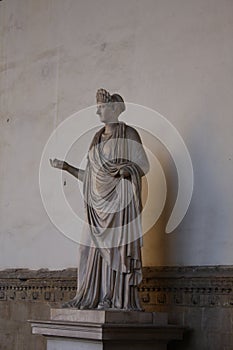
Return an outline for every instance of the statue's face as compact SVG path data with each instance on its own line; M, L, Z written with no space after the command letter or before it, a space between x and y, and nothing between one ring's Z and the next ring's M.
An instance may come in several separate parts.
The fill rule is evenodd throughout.
M97 115L99 115L100 119L101 122L105 123L109 123L114 122L116 121L116 117L113 109L110 103L98 103L97 106Z

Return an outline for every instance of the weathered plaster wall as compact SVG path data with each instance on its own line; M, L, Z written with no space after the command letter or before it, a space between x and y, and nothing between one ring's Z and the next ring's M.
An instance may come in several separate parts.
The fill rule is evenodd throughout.
M102 0L95 1L59 0L2 0L0 4L0 163L0 243L1 247L0 268L17 267L39 268L44 267L56 269L76 265L76 245L59 233L51 223L42 205L38 182L38 171L42 150L50 134L59 123L78 110L94 104L96 88L104 87L121 93L127 101L144 105L157 110L169 120L180 132L190 152L194 168L195 183L192 202L186 217L174 233L168 236L163 233L163 217L156 227L146 235L144 249L144 265L197 265L232 264L233 190L232 186L233 164L232 114L233 58L233 3L228 0L197 0L193 1L179 0L112 1ZM72 186L72 181L67 177L67 186Z

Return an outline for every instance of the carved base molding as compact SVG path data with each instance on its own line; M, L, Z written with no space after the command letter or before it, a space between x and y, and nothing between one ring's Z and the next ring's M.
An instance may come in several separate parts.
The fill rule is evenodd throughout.
M43 302L61 302L69 300L75 296L77 283L76 281L77 271L76 269L68 269L60 271L50 271L46 269L37 270L17 269L7 269L9 270L0 271L0 301L2 300Z
M192 267L160 267L144 268L144 278L142 283L139 288L142 300L145 305L156 306L170 305L174 306L199 307L215 307L219 306L224 307L233 307L233 266L194 266Z
M145 267L143 271L143 281L139 287L142 303L146 309L152 309L161 306L169 306L218 307L233 307L233 266L190 266L188 267ZM76 292L76 269L68 269L60 271L50 271L45 269L39 270L13 269L8 269L0 272L0 301L26 301L39 302L62 303L73 298Z

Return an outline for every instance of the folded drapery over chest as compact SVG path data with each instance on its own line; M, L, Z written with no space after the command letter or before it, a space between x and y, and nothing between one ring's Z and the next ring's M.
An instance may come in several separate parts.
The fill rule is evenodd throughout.
M87 219L90 234L96 248L98 248L103 258L111 268L121 272L127 272L131 271L134 266L140 269L141 265L141 254L140 249L142 241L141 222L141 176L143 172L143 164L145 164L145 152L141 143L127 137L127 125L124 123L118 123L111 135L104 136L104 128L97 132L90 147L88 155L88 161L85 173L84 182L84 196ZM120 171L123 167L129 175L127 178L120 176Z

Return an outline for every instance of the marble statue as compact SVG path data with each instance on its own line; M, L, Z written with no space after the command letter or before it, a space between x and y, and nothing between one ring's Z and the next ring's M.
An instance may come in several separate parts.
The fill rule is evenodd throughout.
M142 275L141 247L142 243L141 212L142 208L141 197L141 178L149 171L149 163L138 132L132 127L117 119L126 108L123 98L118 94L111 95L104 89L99 89L96 94L97 104L97 113L104 126L95 135L92 141L88 153L86 170L76 168L64 161L56 159L50 160L51 166L68 172L83 182L84 204L87 223L86 234L91 242L85 245L79 245L78 280L77 294L74 299L66 303L63 307L72 307L80 309L108 309L141 310L137 287L141 281Z

